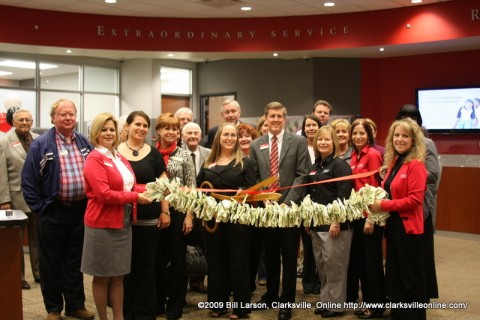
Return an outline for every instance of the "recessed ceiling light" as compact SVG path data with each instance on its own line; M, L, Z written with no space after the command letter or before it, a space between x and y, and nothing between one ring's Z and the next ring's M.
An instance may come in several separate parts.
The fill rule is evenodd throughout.
M422 3L422 0L411 0L411 3L414 4Z
M72 50L68 49L65 51L67 54L71 54L72 52Z
M329 7L335 6L335 3L333 2L326 2L325 1L324 6Z
M385 50L382 46L380 49L379 47L379 51L382 52Z
M105 3L114 4L116 3L116 0L105 0Z
M273 53L273 56L276 57L278 56L278 53L274 52L276 53Z
M173 57L176 56L172 53L169 53L168 56L169 57Z
M241 10L244 11L251 11L252 9L252 7L248 6L245 6L241 7Z
M4 71L0 71L0 76L5 76L13 74L12 72Z

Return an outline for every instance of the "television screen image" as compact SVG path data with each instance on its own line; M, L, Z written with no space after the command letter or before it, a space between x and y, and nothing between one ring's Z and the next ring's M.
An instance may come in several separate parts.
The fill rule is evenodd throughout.
M436 88L416 89L417 99L417 104L422 116L423 124L429 132L436 133L480 133L480 86L476 87L448 88Z

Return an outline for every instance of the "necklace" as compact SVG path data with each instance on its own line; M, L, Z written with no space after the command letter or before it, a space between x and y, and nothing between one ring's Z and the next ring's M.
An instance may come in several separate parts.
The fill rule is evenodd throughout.
M132 151L132 155L135 157L139 156L139 151L143 148L144 144L144 143L139 147L141 148L135 149L131 148L126 141L126 144L127 148L131 150Z

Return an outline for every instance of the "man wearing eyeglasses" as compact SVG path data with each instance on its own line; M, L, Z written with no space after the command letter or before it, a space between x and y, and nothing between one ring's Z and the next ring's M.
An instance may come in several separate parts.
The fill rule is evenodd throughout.
M0 180L0 210L22 210L28 217L28 222L27 226L29 243L29 253L32 271L35 282L40 282L38 260L38 255L36 237L36 215L32 214L23 197L21 189L21 174L30 144L38 135L30 132L33 122L32 116L29 110L25 109L16 109L10 122L15 130L10 130L0 141ZM20 236L21 240L20 253L21 251L21 283L22 289L30 289L30 285L25 278L25 267L23 247L23 235L24 229L21 228Z
M84 216L87 203L85 192L85 185L83 172L86 157L93 148L86 137L74 131L76 124L77 108L71 100L61 99L53 104L50 114L54 127L33 141L30 146L22 173L22 188L26 202L32 211L38 214L37 221L39 260L41 287L45 306L48 313L47 320L62 320L61 312L65 308L65 316L81 319L93 319L95 314L85 309L85 299L83 277L80 268L83 247L84 225Z

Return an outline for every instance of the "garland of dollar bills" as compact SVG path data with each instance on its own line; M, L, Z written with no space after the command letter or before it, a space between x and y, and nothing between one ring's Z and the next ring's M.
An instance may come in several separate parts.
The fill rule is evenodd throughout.
M369 219L379 225L384 226L389 212L370 212L368 206L376 200L386 199L389 195L381 188L367 185L356 192L352 189L350 198L341 200L339 198L326 206L312 201L308 194L299 205L292 202L290 206L273 202L265 207L253 207L247 203L240 203L234 200L226 200L218 201L193 187L189 188L182 186L178 178L170 180L163 177L146 185L146 196L157 201L164 200L168 201L173 208L183 213L190 212L199 218L208 221L214 219L218 222L227 222L244 224L259 227L282 227L306 226L317 226L356 220L363 217L363 212L369 212Z

